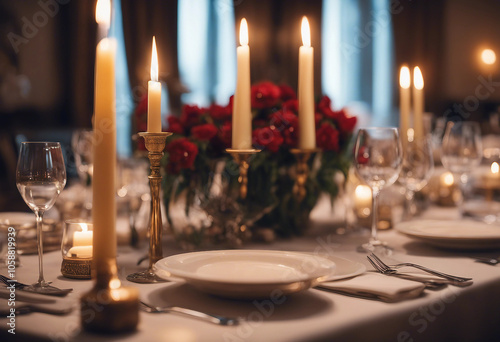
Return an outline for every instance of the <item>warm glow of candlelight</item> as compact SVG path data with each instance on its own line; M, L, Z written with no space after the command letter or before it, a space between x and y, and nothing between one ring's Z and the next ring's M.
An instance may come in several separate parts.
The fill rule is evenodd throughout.
M240 45L245 46L243 45L248 45L249 40L248 35L248 26L247 22L245 18L244 18L241 20L239 37L240 41Z
M97 3L96 8L96 12L95 16L96 18L96 22L101 25L105 25L105 26L109 27L110 23L111 13L111 4L110 0L98 0Z
M496 61L496 55L494 51L490 49L484 49L481 53L481 59L484 64L491 65L495 63Z
M157 82L158 80L158 58L156 45L155 38L153 35L152 51L151 66L151 71L150 69L151 75L151 80Z
M441 179L443 184L448 187L454 184L454 177L452 173L451 172L447 172L443 174L442 173Z
M415 88L419 90L423 89L424 85L424 82L422 74L420 69L418 66L414 68L414 84Z
M410 77L410 71L408 67L407 66L403 66L400 71L400 86L405 89L407 89L409 88L411 84Z
M358 185L355 189L355 198L359 200L370 200L371 202L372 197L372 193L370 187L366 185Z
M497 175L499 174L500 168L498 163L497 162L493 162L491 165L491 173Z
M310 29L309 23L307 17L304 16L302 19L301 30L303 46L309 47L311 46Z

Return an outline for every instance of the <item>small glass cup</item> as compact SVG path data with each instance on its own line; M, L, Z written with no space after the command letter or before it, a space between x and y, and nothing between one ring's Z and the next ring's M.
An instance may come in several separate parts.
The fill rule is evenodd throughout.
M61 248L63 260L61 267L61 271L62 275L68 278L81 279L90 279L90 273L92 257L93 224L83 219L73 219L65 221Z

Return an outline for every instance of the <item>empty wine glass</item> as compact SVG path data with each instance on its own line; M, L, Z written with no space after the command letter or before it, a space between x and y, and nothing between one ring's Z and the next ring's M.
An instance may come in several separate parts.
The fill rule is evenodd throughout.
M463 215L464 203L467 197L467 187L469 176L473 169L480 164L482 157L482 144L480 128L478 122L464 121L455 122L451 121L447 123L442 144L441 155L441 159L444 166L451 172L457 175L460 180L462 195L462 200L460 210Z
M37 239L39 266L39 277L37 282L30 286L31 290L44 293L54 292L55 288L51 286L44 280L43 271L43 257L42 224L43 216L44 212L53 206L58 196L63 189L66 183L66 173L65 166L60 144L56 142L23 142L21 145L16 174L16 182L18 190L26 203L35 214L36 218Z
M405 186L406 190L405 194L406 198L405 218L409 219L415 215L417 210L414 201L414 196L415 192L419 191L426 185L430 178L434 169L434 162L431 141L426 137L415 138L409 134L409 139L405 145L402 168L398 180L398 182Z
M76 165L77 172L81 182L85 189L83 194L84 202L83 202L86 213L89 217L92 208L91 181L92 183L93 165L93 131L86 129L80 129L73 132L71 143Z
M362 179L369 185L372 190L372 213L371 236L368 242L358 247L358 251L363 252L372 252L376 251L388 254L391 250L386 243L379 240L377 236L378 206L378 200L381 189L394 183L398 178L402 165L402 147L397 128L387 128L375 127L371 128L360 129L357 136L354 157L354 164L357 172Z

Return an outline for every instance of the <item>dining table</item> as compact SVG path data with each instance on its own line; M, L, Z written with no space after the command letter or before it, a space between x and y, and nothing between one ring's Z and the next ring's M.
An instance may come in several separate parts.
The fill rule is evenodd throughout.
M500 267L476 262L475 256L495 256L500 250L462 250L438 248L400 233L394 229L379 231L380 238L394 248L393 255L382 258L389 262L413 262L451 274L473 278L469 286L448 285L438 288L426 288L419 297L393 302L389 302L317 288L281 296L278 301L270 298L242 299L224 298L207 294L183 282L163 282L152 284L136 284L126 280L127 275L144 269L146 262L137 266L139 259L147 254L147 245L145 241L136 248L125 245L119 246L117 260L119 278L124 286L131 286L138 289L142 301L159 306L173 305L241 319L238 325L222 326L173 313L152 313L140 312L138 328L130 333L115 335L93 333L82 330L79 305L81 295L92 288L94 281L69 279L62 276L60 272L62 257L60 251L47 252L44 256L45 278L57 287L74 289L64 299L73 303L74 309L68 315L52 315L35 312L15 316L15 335L9 333L8 317L0 317L0 335L2 341L216 341L469 341L500 341ZM376 272L367 259L367 254L356 252L356 246L368 239L368 229L337 229L344 224L329 213L322 215L312 215L310 226L303 236L275 240L271 243L247 242L241 249L290 251L316 253L342 258L364 265L368 274ZM38 264L36 255L21 255L21 265L16 268L16 280L26 283L35 282ZM420 219L460 220L457 207L447 208L432 206L421 214ZM179 247L172 236L164 233L163 248L165 257L187 252ZM0 273L7 273L4 266Z

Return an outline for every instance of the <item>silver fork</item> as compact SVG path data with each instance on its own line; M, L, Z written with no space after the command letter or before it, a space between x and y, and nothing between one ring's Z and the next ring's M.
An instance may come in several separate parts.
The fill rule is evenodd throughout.
M169 312L178 313L193 317L212 323L220 325L229 326L239 325L239 320L235 318L229 318L217 315L213 315L185 308L178 307L174 306L162 307L157 307L146 303L140 300L140 309L145 312L152 313L167 313Z
M464 282L472 280L472 278L468 278L451 275L430 269L426 267L417 264L411 263L400 263L393 265L387 265L379 258L373 253L371 253L371 256L376 263L380 266L382 273L397 273L396 269L404 267L413 267L442 278L447 279L458 282Z

